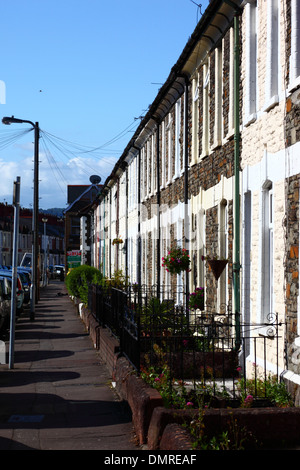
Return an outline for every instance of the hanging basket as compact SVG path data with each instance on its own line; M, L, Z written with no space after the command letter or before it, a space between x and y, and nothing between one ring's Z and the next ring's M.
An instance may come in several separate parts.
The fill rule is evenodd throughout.
M112 245L118 245L123 243L123 240L120 238L115 238L114 240L113 238Z
M222 273L228 262L228 260L218 260L208 259L207 261L209 265L210 266L216 280L218 280Z

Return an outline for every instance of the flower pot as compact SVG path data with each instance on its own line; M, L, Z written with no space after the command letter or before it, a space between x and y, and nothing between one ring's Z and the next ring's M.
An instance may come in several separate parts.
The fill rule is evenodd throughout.
M216 280L218 280L222 273L228 262L228 260L207 260Z

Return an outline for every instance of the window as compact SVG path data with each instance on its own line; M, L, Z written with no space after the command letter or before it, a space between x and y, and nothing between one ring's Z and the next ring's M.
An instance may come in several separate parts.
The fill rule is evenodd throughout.
M144 146L141 150L141 183L142 181L141 188L141 196L143 200L146 196L146 183L147 179L146 172L146 162L145 153L145 149Z
M175 109L175 172L174 176L175 178L179 176L180 175L181 149L181 98L176 102Z
M267 57L265 99L266 100L265 111L267 111L279 102L278 92L279 94L279 74L280 70L279 65L279 0L268 0L267 23Z
M152 179L153 167L151 166L152 158L152 153L151 155L152 149L151 144L151 140L148 140L146 146L146 151L147 171L147 196L149 196L150 195L152 190L151 185Z
M272 183L268 182L263 189L263 208L262 247L262 303L263 321L267 320L269 314L273 313L274 307L273 285L274 273L274 263L273 240L273 194Z
M192 164L196 164L198 160L199 148L199 137L198 133L199 129L199 78L197 73L197 78L194 78L192 82L192 94L193 98L192 117Z
M222 201L220 205L219 226L219 241L220 259L228 259L228 207L226 201ZM228 299L228 294L227 290L228 286L228 264L220 277L219 283L219 305L224 308L226 306Z
M222 49L223 48L219 47L215 49L215 114L214 137L214 147L221 145L222 133L222 81L223 77L222 66Z
M168 155L168 162L167 166L168 170L167 179L167 183L170 183L172 178L172 154L173 150L172 135L172 117L171 113L169 113L168 118L168 122L166 130L167 131L167 135Z
M209 151L209 87L210 81L209 66L208 62L203 65L203 119L202 142L202 157L208 155Z
M257 97L258 93L257 86L257 1L251 1L246 6L246 72L245 97L245 120L248 124L256 119L257 103Z
M150 148L151 146L151 163L150 161L151 169L151 173L150 192L153 195L156 189L156 177L155 179L156 172L156 168L155 149L155 135L154 133L151 137Z
M229 75L230 79L229 88L229 114L228 131L229 135L233 133L234 129L234 30L232 27L230 30L230 49L229 70Z
M299 0L291 0L291 48L290 71L290 80L292 84L300 75L300 7Z
M166 136L165 121L163 121L161 127L162 142L161 155L161 187L163 188L165 187L166 179Z

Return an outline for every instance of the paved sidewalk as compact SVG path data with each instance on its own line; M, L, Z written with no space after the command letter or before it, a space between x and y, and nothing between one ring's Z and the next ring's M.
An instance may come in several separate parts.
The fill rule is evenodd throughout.
M0 450L21 450L25 449L52 450L138 450L135 444L130 412L125 404L121 402L110 385L110 377L91 341L70 299L66 294L64 283L53 280L46 289L41 291L41 298L36 307L35 321L30 322L29 312L25 312L18 320L16 326L14 364L14 368L10 370L8 365L0 365Z

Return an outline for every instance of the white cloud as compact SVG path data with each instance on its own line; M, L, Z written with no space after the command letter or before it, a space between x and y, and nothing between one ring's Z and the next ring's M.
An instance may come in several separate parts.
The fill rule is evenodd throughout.
M99 160L91 158L81 157L75 157L65 162L61 161L56 161L48 156L44 153L40 151L39 166L39 207L45 209L53 207L58 207L65 208L67 204L67 185L78 184L90 184L90 176L95 174L100 175L102 184L112 170L115 159L111 160ZM0 187L0 201L5 201L10 204L12 203L13 183L18 175L21 180L21 200L20 202L22 207L32 207L33 201L33 192L34 166L33 157L28 157L16 162L0 159L0 168L2 180Z

